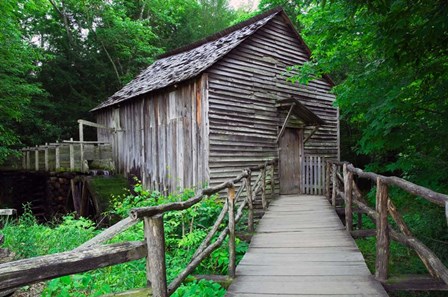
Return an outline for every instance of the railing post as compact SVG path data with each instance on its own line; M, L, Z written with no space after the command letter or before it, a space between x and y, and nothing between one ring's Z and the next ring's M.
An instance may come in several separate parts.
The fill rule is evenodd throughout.
M152 287L153 297L168 297L167 288L166 274L165 251L165 244L163 220L163 214L150 217L144 217L144 232L146 240L148 256L147 257L147 283Z
M261 192L262 190L261 197L263 210L267 210L266 190L266 163L265 165L261 170Z
M71 143L69 145L69 152L70 166L70 170L73 171L74 171L75 166L74 151L73 138L70 138Z
M55 154L55 169L56 171L60 169L60 150L59 146L58 141L56 141Z
M247 197L246 197L248 204L249 211L248 214L248 230L249 232L253 232L254 231L254 227L253 223L254 219L253 205L252 194L251 175L251 172L252 171L248 170L248 175L246 178L246 192Z
M228 273L231 278L235 278L236 262L236 253L235 230L235 216L234 212L235 194L235 189L233 185L228 189L228 197L227 195L228 203L228 214L229 218L228 222L229 232L229 260Z
M353 230L353 222L352 203L353 177L353 173L347 170L347 164L344 164L343 167L344 186L345 206L345 210L346 230L349 231L349 232Z
M80 160L81 172L83 172L85 171L84 164L84 147L83 140L84 142L83 126L83 122L79 122L79 132L80 150Z
M375 275L376 279L382 282L386 281L388 277L388 264L390 251L389 250L390 241L389 236L389 229L387 217L388 213L388 186L382 182L381 178L377 178L376 208L378 215L376 222L377 230L376 235L377 239L376 250L376 254Z
M31 169L31 158L29 148L28 149L26 152L26 169L29 169L27 170Z
M39 149L37 145L35 147L35 171L38 171L39 169Z
M337 181L337 166L336 164L332 164L332 177L331 175L332 183L332 204L335 209L336 207L336 199Z
M45 143L44 159L45 163L45 170L48 171L49 169L49 163L48 148L48 143Z
M326 161L326 166L325 183L325 194L328 201L331 202L330 184L330 175L331 169L329 161Z

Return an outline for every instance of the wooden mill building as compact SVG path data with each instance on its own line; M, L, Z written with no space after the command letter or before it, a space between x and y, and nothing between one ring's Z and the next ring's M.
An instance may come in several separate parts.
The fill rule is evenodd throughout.
M112 143L113 154L118 172L137 175L149 188L171 191L194 186L214 185L237 175L244 167L261 164L266 160L280 158L275 174L280 194L302 192L309 183L322 184L322 181L311 181L319 175L307 171L307 166L324 162L326 158L339 159L339 133L338 110L334 105L335 96L329 92L333 82L327 77L315 80L306 85L293 84L286 79L293 74L285 70L289 66L302 64L310 59L310 51L282 9L275 9L259 15L195 43L175 50L164 55L142 72L136 78L93 110L98 123L116 130L98 130L98 140Z

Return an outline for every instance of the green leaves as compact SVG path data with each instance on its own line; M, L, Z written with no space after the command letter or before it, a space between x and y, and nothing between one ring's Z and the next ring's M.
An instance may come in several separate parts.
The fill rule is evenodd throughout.
M445 43L448 32L448 6L445 1L407 1L403 0L383 1L364 1L350 2L333 0L324 7L315 4L320 1L294 1L302 9L298 16L302 29L302 34L313 53L312 61L294 68L297 75L291 79L304 83L319 77L321 73L329 73L338 85L334 88L343 123L342 135L343 147L353 148L356 155L366 155L378 170L391 172L408 177L421 184L434 183L447 186L448 172L444 169L448 163L448 153L446 141L448 137L448 48ZM357 158L353 153L341 152L351 159Z

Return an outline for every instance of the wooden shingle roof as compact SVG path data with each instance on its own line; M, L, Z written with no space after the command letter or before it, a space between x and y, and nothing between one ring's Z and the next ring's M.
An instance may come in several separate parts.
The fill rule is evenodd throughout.
M175 50L164 55L158 60L144 70L133 80L91 111L96 111L119 103L140 95L172 85L176 84L196 76L210 67L264 25L282 10L277 8L252 18L190 45Z

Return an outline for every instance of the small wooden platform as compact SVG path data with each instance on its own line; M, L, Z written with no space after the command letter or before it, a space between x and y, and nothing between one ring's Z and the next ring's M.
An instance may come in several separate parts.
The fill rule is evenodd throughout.
M273 201L258 226L248 251L239 264L236 271L236 278L229 288L226 296L232 297L275 296L388 296L382 285L373 278L366 265L363 257L352 238L346 231L334 210L324 196L284 195Z

